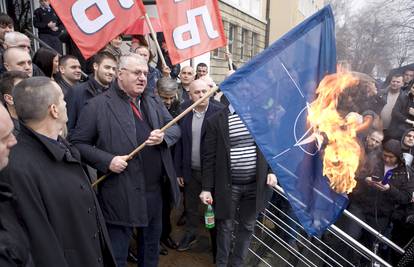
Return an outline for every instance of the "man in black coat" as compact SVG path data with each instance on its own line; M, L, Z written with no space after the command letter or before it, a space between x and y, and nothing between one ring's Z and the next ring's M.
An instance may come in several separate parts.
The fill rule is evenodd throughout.
M184 187L185 203L185 211L187 219L185 227L186 231L179 244L178 251L187 251L196 240L198 229L200 222L199 205L199 201L198 197L201 192L202 186L202 169L201 152L204 148L204 141L206 133L206 123L207 119L218 111L225 107L216 102L206 99L191 112L184 116L180 122L182 137L175 147L175 162L178 179L180 186ZM210 88L204 80L199 79L192 82L189 87L189 95L192 103L203 97L208 92Z
M62 89L66 100L69 93L73 88L73 87L77 85L81 79L81 66L79 60L75 57L71 55L66 55L59 58L59 71L56 75L55 80Z
M388 132L389 136L395 139L400 140L404 132L410 128L414 128L414 84L409 90L405 92L401 92L398 98L392 111L392 117L390 125Z
M49 0L39 0L40 5L41 6L34 11L33 24L38 29L39 33L39 38L46 43L60 54L62 54L62 44L59 37L62 31L62 24L55 12L50 5Z
M0 182L0 262L0 266L34 266L30 254L30 249L29 240L26 233L23 228L16 211L15 202L15 197L8 183ZM8 165L10 149L16 144L16 139L13 133L13 124L9 115L4 107L0 104L0 171Z
M79 84L67 93L65 100L67 101L68 118L68 122L67 126L69 131L73 130L80 115L82 109L88 100L106 91L110 86L114 79L116 74L117 64L116 58L108 52L101 52L93 57L93 64L94 74L89 76L88 80L86 82Z
M161 185L165 176L170 187L171 201L177 204L179 195L178 185L169 147L176 143L180 136L180 129L175 124L163 133L159 129L173 119L157 95L143 93L146 86L148 70L147 62L139 55L133 54L120 57L118 77L110 89L89 101L83 109L79 118L77 125L70 138L80 151L87 164L97 169L99 173L111 173L98 187L99 198L107 224L118 266L126 266L128 246L132 233L133 227L138 227L140 240L139 266L158 266L159 241L161 233L162 203ZM146 146L136 157L127 162L128 154L145 141Z
M91 185L81 166L79 152L59 135L66 123L67 119L65 104L62 91L56 83L45 77L34 77L22 81L14 88L13 95L18 116L21 122L21 131L18 137L18 143L10 153L10 163L0 175L0 180L9 183L16 196L17 206L26 227L30 242L32 255L36 266L82 266L86 267L95 266L115 266L115 262L111 252L110 243L103 216Z
M264 208L271 195L272 191L270 187L276 185L276 177L271 171L267 163L244 124L230 104L229 109L224 109L208 119L204 144L204 150L202 156L203 162L202 177L202 191L199 197L204 204L214 203L217 231L217 248L216 265L225 267L231 261L233 266L242 266L247 255L257 216ZM229 259L235 217L239 218L239 223L235 237L232 260Z

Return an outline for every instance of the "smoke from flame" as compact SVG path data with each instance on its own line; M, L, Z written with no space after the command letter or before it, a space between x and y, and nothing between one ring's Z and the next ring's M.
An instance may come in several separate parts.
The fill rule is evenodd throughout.
M331 188L339 193L350 193L356 185L355 174L358 168L361 152L361 148L357 141L356 130L358 123L357 119L353 116L342 117L337 110L339 96L347 88L357 85L360 80L349 73L337 73L325 77L321 82L316 92L318 97L309 105L308 116L308 121L316 134L320 133L324 133L328 140L323 140L327 142L323 152L323 174L329 179Z

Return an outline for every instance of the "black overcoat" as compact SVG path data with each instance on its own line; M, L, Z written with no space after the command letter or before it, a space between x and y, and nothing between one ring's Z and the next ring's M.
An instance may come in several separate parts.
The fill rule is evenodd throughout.
M228 109L223 109L208 119L207 122L206 135L204 143L204 149L202 155L203 166L202 173L203 178L202 187L202 191L212 191L215 208L215 215L217 219L231 219L232 187L230 161L230 145L228 119ZM257 183L256 206L256 210L258 213L262 211L267 203L270 199L273 190L266 184L267 178L267 174L272 172L263 155L257 147L256 178Z
M128 154L140 145L137 141L135 121L132 109L124 92L120 89L115 81L112 87L102 94L90 100L82 110L81 115L70 139L79 150L85 162L98 170L99 174L108 173L110 163L114 156ZM139 155L128 162L128 167L120 174L110 174L98 187L98 197L106 222L117 225L135 227L143 227L148 225L145 192L145 182L143 174L142 161ZM165 132L164 141L159 146L163 165L169 181L171 195L173 203L179 203L179 189L169 147L176 143L180 136L180 128L175 124ZM141 107L148 118L151 129L159 129L173 119L159 98L151 94L142 96Z
M79 152L65 141L61 139L61 142L66 144L67 150L61 149L57 143L55 144L21 124L21 131L17 139L17 145L11 149L9 165L0 173L0 180L10 184L16 197L17 207L27 231L30 242L32 256L36 266L83 267L100 266L115 266L115 262L110 249L110 241L99 205L88 179L81 166Z

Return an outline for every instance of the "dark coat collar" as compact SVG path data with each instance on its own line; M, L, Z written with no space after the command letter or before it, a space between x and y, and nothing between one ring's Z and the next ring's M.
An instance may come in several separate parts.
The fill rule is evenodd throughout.
M95 78L94 75L90 75L87 82L89 86L87 86L87 91L93 96L95 96L103 92L107 91L110 86L109 87L105 87L100 84Z
M62 161L65 159L69 162L80 162L80 156L79 152L70 145L66 140L59 136L56 141L49 138L34 131L25 125L20 120L20 135L22 136L26 135L39 145L43 147L55 161Z

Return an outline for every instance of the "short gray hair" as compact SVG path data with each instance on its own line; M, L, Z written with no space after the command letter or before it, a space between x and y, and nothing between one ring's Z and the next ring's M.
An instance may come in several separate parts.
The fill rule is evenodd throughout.
M47 115L50 104L58 104L59 92L54 85L55 84L50 78L46 77L33 77L24 80L17 84L13 91L13 98L17 114L20 120L26 123L34 121L37 122L43 120Z
M135 61L134 63L138 64L139 65L143 65L147 66L148 64L148 63L143 57L139 55L134 53L129 53L131 54L127 54L120 57L119 64L119 69L122 69L127 67L127 65L129 65L131 61Z
M17 42L25 39L30 41L30 40L25 34L16 31L5 33L4 42L7 46L12 46L17 45Z
M168 77L163 77L157 80L157 89L158 93L174 93L177 91L178 87L178 85L176 81Z

